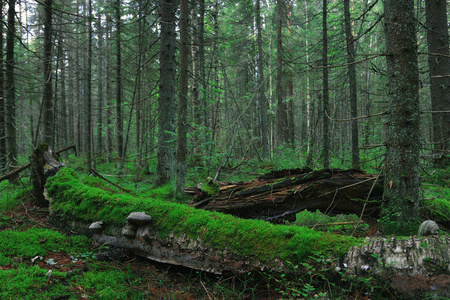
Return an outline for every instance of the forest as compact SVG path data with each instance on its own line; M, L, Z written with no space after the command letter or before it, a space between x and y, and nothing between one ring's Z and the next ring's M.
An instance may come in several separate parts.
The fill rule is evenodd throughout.
M5 0L0 3L0 181L1 234L11 229L14 210L17 218L32 216L23 227L35 227L47 222L41 214L51 200L50 209L66 221L73 217L85 223L99 221L116 228L134 208L151 212L159 240L168 230L177 236L182 228L187 232L186 241L198 236L217 247L228 244L208 237L213 226L209 213L200 213L194 224L203 224L205 235L183 223L173 227L170 210L183 210L187 221L193 213L188 209L222 212L246 219L275 219L285 225L294 220L298 226L307 226L308 210L317 218L339 223L335 218L338 210L353 216L342 223L357 223L349 240L331 240L343 248L353 246L351 239L362 220L367 223L362 236L416 235L423 220L435 219L445 237L450 227L450 59L448 2L440 0L324 0L320 1L264 0ZM55 166L47 160L46 167L68 169L46 182L48 175L35 186L33 163L43 145L58 161ZM321 248L289 253L290 247L275 249L283 260L301 261L308 256L327 253L330 249L325 242ZM134 206L129 198L114 201L86 187L127 194L141 200ZM319 240L329 233L321 228L321 236L298 229L288 229L292 241L303 234ZM295 288L284 280L285 289L274 293L292 299ZM84 200L71 196L66 182L78 187L75 172L85 184L72 193ZM4 255L0 243L0 266L12 266L12 260ZM242 245L230 249L236 259L249 250ZM104 212L90 193L106 201L110 211ZM272 258L254 252L251 256L263 265ZM269 190L273 207L268 214L265 199ZM314 290L302 290L296 296L313 297ZM235 222L214 214L216 222ZM255 239L253 246L273 248ZM278 238L269 234L268 240L285 245ZM361 296L350 288L346 298ZM243 222L258 233L261 226ZM158 198L153 207L144 197ZM78 205L74 207L63 206L62 200ZM219 231L218 235L233 237L227 231ZM207 293L208 299L222 297Z

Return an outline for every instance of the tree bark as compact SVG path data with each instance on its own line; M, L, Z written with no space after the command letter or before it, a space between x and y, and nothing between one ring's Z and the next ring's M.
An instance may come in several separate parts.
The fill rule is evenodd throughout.
M9 166L7 170L11 171L15 169L17 161L16 134L16 92L14 72L15 72L15 53L14 48L16 31L15 28L15 0L9 0L8 5L9 6L8 13L6 51L6 104L6 138L8 162ZM18 177L13 176L8 180L13 181Z
M443 111L448 111L450 107L450 59L449 40L447 16L447 9L448 1L442 0L427 0L425 4L427 32L427 39L429 56L428 57L431 88L431 102L432 110L440 113L433 113L432 117L433 127L433 142L436 153L450 155L450 113Z
M283 56L282 33L282 0L277 0L276 13L277 11L277 80L276 94L277 96L277 131L278 147L287 142L287 121L286 104L284 103L283 78Z
M5 113L4 82L4 75L3 44L3 13L0 13L0 59L0 118L0 172L4 172L6 169L7 158L6 145L6 139L5 135L6 131ZM0 12L3 12L4 1L0 1Z
M189 78L188 69L188 55L189 51L188 40L189 11L188 4L188 0L180 0L180 50L179 48L180 61L179 95L177 127L178 127L177 140L176 169L176 194L178 199L182 199L184 196L186 167L187 137L187 110L188 88L188 82Z
M414 0L409 0L385 0L386 44L388 53L387 62L389 83L388 87L389 97L386 149L385 174L385 184L383 198L383 206L381 223L386 234L394 233L408 235L416 232L420 223L419 211L420 191L420 176L419 167L420 141L419 126L420 118L419 95L419 82L418 69L416 27L414 15Z
M177 0L161 0L161 9L160 62L160 83L158 105L159 103L158 114L158 140L157 163L157 177L156 184L160 186L165 184L173 179L175 155L174 137L175 128L174 124L175 110L175 82L176 64L175 55L176 41L175 24L176 18L175 14L177 7Z
M260 125L261 143L262 156L263 160L268 159L268 131L266 111L267 111L267 103L265 94L264 65L262 43L261 11L261 0L256 0L256 25L257 33L258 55L258 88Z
M43 142L50 144L54 144L54 132L55 134L53 118L54 119L53 105L54 107L53 98L52 64L52 8L53 0L46 0L43 5L44 13L44 53L43 78L44 82L43 99Z
M122 107L122 75L121 42L121 13L120 15L121 0L116 0L115 10L116 32L116 54L117 58L116 73L116 118L117 150L119 159L119 163L121 162L125 153L123 153L123 130Z
M104 42L103 35L104 33L101 20L102 14L98 12L97 21L97 25L98 47L98 77L97 84L98 82L97 101L97 110L98 108L97 117L97 148L97 152L100 153L104 150L103 141L103 118L104 96L104 70L103 61L104 63L103 50Z
M356 53L355 48L355 42L354 37L352 31L352 23L350 12L350 0L344 0L344 5L345 27L347 48L348 62L348 75L349 81L350 101L350 114L352 119L351 124L351 131L352 139L351 143L352 147L352 168L360 168L359 147L359 141L358 122L355 118L357 117L357 93L356 72L355 57Z
M330 143L329 132L330 128L329 113L330 115L329 106L329 99L328 76L328 67L327 69L328 62L327 58L328 54L328 38L327 34L328 30L327 25L327 0L323 0L323 20L322 18L323 33L322 37L323 43L322 59L323 73L323 84L322 107L322 119L323 123L322 136L322 146L323 168L328 169L330 165L330 159L329 155L330 147Z
M92 47L93 30L92 27L92 0L88 0L88 9L87 11L88 15L87 20L88 42L88 46L87 53L88 51L87 60L87 72L86 76L87 80L86 105L85 126L87 127L85 139L84 143L86 144L87 156L87 163L90 168L92 165L92 155L93 145L92 133L93 129L92 118L92 54L93 56Z

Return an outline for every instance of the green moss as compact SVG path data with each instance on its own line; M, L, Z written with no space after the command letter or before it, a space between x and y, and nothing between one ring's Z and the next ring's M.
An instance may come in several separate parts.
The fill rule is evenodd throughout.
M31 228L25 231L15 231L11 230L5 231L0 231L0 252L3 258L0 255L0 265L8 263L10 258L18 257L25 258L31 258L37 255L44 256L47 252L64 250L74 252L83 252L90 245L90 241L87 237L81 236L77 236L69 237L54 230L42 228Z
M206 181L207 182L202 183L201 186L201 190L211 196L214 196L219 193L220 189L220 185L211 178L209 176Z
M305 227L277 225L258 220L246 220L219 213L195 209L182 204L172 203L156 197L149 198L145 197L140 198L122 194L111 194L102 189L83 184L70 169L63 169L55 176L48 179L47 186L49 194L52 198L52 210L56 213L68 218L89 221L100 220L111 225L123 226L126 218L132 211L143 211L152 216L153 225L163 236L172 232L176 235L185 234L192 238L201 237L202 241L217 249L227 249L232 252L242 255L248 255L261 260L272 260L277 257L287 260L294 261L306 259L313 251L320 252L334 252L338 254L345 252L347 248L355 243L356 239L352 237L332 235L327 233L318 232Z

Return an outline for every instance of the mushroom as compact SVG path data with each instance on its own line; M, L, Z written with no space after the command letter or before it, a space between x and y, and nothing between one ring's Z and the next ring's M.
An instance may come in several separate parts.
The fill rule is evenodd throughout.
M147 224L151 221L152 218L144 212L133 212L126 218L127 222L134 224L137 226L141 226Z
M102 226L103 222L99 221L93 223L89 226L89 230L95 231L96 232L100 232L102 230Z

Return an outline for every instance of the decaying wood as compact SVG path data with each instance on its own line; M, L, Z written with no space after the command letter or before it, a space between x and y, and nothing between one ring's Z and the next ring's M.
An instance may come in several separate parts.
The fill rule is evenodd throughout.
M379 237L375 238L368 238L359 246L349 249L343 261L342 268L346 268L353 275L370 277L371 276L384 276L392 287L408 299L423 299L424 296L432 293L436 296L450 297L450 236L435 236L425 237L411 237L407 239L396 239L395 237L383 238Z
M8 179L17 174L31 167L31 163L30 163L23 165L12 171L4 174L5 175L0 176L0 182L4 180ZM65 151L72 149L74 149L74 150L76 154L76 147L75 145L71 145L71 146L66 147L57 151L54 151L55 154L58 154Z
M241 274L256 271L270 270L280 272L289 271L279 258L272 261L261 261L252 256L246 256L233 253L227 249L220 249L213 247L202 241L201 237L193 239L185 234L177 235L172 233L163 235L159 232L150 224L137 227L134 237L124 235L121 227L108 228L108 234L102 230L89 230L89 223L72 220L65 220L55 215L51 215L49 219L53 226L66 230L89 236L97 243L102 245L109 246L115 249L124 249L138 256L146 258L155 261L173 265L182 266L215 274ZM127 224L124 219L124 226Z
M315 171L308 169L295 169L291 170L274 171L253 181L244 183L221 183L220 192L212 197L207 195L199 187L190 187L186 189L186 193L192 196L191 206L201 209L226 213L245 218L255 218L269 220L273 220L295 214L302 210L320 210L327 213L349 213L363 215L363 221L378 217L382 192L382 179L373 174L366 174L362 171L353 169L347 170L330 169Z

